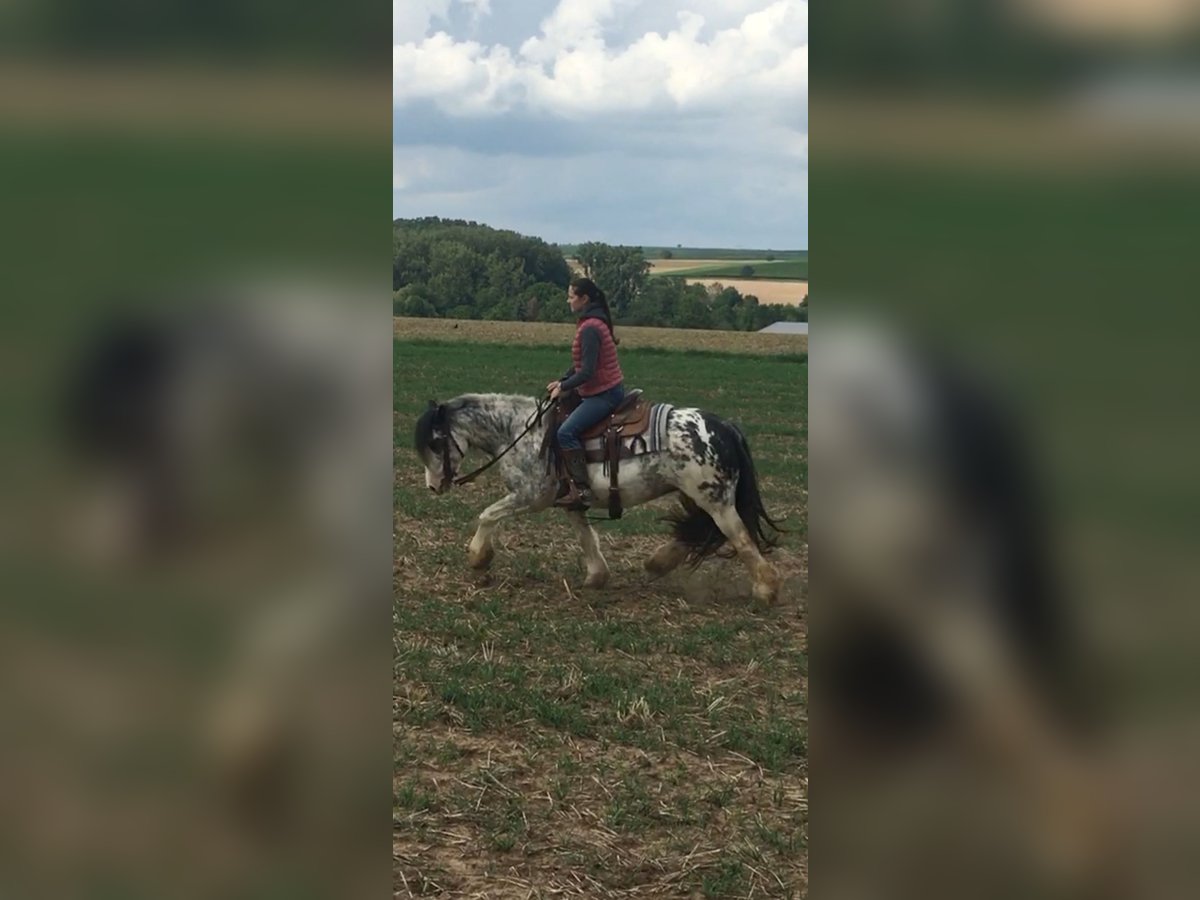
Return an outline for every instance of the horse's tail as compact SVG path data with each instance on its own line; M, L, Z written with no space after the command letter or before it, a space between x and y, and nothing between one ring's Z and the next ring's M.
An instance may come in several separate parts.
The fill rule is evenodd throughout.
M675 541L687 547L686 563L695 566L711 555L728 556L733 554L732 549L725 546L727 540L710 515L698 506L685 495L680 494L683 510L666 516L664 520L671 524Z
M767 512L759 491L756 471L749 446L743 433L736 425L729 424L736 438L735 443L739 466L739 477L736 492L736 507L740 518L761 553L768 554L778 545L778 535L785 530Z
M747 441L739 427L724 421L721 425L729 431L730 444L736 456L738 471L738 481L735 496L735 506L743 525L761 553L768 554L778 545L778 534L785 530L767 513L759 491L754 463ZM672 525L675 540L689 548L687 562L694 566L711 555L728 556L735 552L727 546L727 539L710 515L688 498L680 496L685 510L666 518Z

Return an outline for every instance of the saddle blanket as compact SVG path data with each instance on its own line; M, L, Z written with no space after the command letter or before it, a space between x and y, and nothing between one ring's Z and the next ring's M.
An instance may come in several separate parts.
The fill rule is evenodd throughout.
M623 456L627 453L632 456L659 452L666 448L666 429L670 412L674 409L673 405L666 403L656 403L651 406L649 421L645 432L631 437L622 436L621 441ZM598 454L602 457L605 451L603 437L584 441L584 448L589 457Z

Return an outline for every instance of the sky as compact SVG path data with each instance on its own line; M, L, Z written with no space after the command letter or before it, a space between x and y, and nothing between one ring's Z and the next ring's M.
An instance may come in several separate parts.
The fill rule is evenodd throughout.
M808 248L808 4L799 0L393 0L393 217L464 218L561 244L593 240L626 245L791 249Z

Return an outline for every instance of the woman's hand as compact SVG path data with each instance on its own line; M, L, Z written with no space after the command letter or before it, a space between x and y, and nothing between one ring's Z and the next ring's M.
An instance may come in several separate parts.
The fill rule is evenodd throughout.
M547 389L550 393L550 400L556 400L561 392L561 381L552 381L547 385Z

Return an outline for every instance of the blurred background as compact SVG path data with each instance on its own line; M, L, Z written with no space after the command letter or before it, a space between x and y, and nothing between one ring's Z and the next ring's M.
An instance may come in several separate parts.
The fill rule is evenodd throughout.
M0 828L0 893L15 896L347 896L387 890L389 709L390 422L384 221L391 120L384 7L352 4L16 1L0 9L6 280L0 341L0 427L5 429L0 554L4 564L0 788L11 814ZM1197 815L1196 616L1197 452L1191 310L1200 179L1200 66L1195 3L1085 0L850 0L813 7L810 114L812 248L822 289L812 361L812 712L814 889L826 895L985 896L1193 896Z
M813 541L811 643L814 891L830 896L1196 896L1197 792L1197 449L1193 294L1200 181L1200 7L1184 0L1121 4L1096 0L849 0L812 6L810 211L815 277L827 302L815 308L810 398Z
M0 8L0 106L6 286L0 330L0 426L5 434L0 542L4 570L0 649L3 683L0 788L10 814L0 826L0 895L21 897L378 896L390 886L387 783L390 779L390 333L386 188L390 175L389 11L377 4L16 0Z

